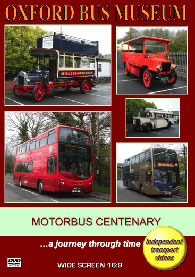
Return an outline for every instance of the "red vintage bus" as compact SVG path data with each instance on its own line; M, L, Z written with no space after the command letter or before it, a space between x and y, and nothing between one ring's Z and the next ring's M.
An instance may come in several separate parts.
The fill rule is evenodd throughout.
M91 137L88 131L77 128L59 125L54 128L32 139L17 147L14 166L14 182L21 187L25 186L35 188L40 194L44 191L50 191L55 192L59 191L64 192L90 192L93 190L94 174L94 162L92 152Z

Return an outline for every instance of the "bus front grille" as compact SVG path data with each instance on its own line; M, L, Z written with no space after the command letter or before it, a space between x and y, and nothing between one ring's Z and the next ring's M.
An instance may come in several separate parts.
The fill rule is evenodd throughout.
M169 62L163 62L162 65L162 72L169 72L171 69L171 63Z
M18 85L24 85L24 76L18 76Z
M135 126L137 129L140 129L140 119L136 119Z

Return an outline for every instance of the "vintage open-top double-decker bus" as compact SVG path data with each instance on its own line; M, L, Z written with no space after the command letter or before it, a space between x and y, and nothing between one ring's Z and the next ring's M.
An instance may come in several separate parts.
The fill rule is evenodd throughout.
M13 95L20 96L27 92L31 93L35 101L40 101L45 95L49 95L49 88L63 88L66 90L72 87L80 87L81 93L87 93L95 84L95 71L96 57L99 52L98 41L91 41L55 33L51 35L51 34L44 35L37 40L37 49L30 49L30 55L37 58L38 68L31 73L28 73L21 71L15 79L16 84L13 89Z

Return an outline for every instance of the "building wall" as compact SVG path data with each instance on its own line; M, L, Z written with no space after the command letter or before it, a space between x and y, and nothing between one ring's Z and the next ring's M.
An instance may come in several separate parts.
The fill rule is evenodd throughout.
M99 77L111 77L111 64L110 62L102 61L98 61L97 64L98 70L99 68L98 73L96 71L96 76ZM101 72L100 70L101 68Z

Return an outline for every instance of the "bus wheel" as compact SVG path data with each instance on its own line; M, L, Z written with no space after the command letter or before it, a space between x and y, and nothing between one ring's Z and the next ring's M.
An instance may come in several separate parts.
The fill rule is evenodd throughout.
M20 177L19 182L19 187L22 188L23 187L22 183L22 179Z
M172 70L169 76L169 77L166 78L166 80L167 84L172 85L174 85L176 83L177 79L177 72L176 74L175 70Z
M42 183L42 181L40 180L38 181L37 190L39 194L43 194Z
M148 134L151 130L151 126L148 124L147 124L145 129L147 133L148 131Z
M33 90L32 95L35 101L36 102L37 102L41 101L45 94L45 88L43 86L39 85L37 86L35 86Z
M143 82L146 88L151 88L152 82L152 75L150 71L146 69L143 73Z
M139 190L140 194L144 195L142 194L144 194L143 190L143 186L141 184Z
M21 96L23 93L22 89L18 87L14 87L13 90L13 95L17 97Z
M80 88L80 90L82 94L86 94L89 90L90 88L89 81L87 80L83 80L85 81L82 81Z
M17 97L19 96L19 92L18 94L19 89L16 89L14 86L13 91L13 95Z
M168 126L167 127L168 129L171 128L171 122L168 122Z

